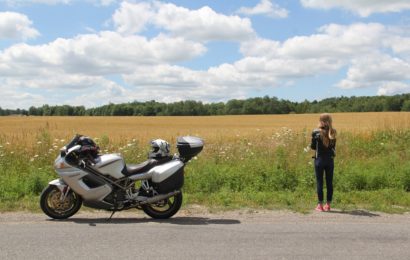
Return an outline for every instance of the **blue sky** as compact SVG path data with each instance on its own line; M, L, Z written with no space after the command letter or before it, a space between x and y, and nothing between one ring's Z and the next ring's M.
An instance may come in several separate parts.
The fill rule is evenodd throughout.
M67 104L91 107L111 102L115 103L151 100L170 102L189 99L213 102L267 95L297 101L320 99L337 96L388 95L410 92L410 0L317 0L195 1L182 1L50 0L2 0L0 7L0 108L24 108L46 104Z

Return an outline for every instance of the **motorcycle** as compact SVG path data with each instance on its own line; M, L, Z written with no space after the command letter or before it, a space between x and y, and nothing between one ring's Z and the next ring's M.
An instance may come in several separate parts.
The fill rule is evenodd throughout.
M77 213L82 205L97 209L112 211L111 217L115 212L135 208L143 210L146 214L155 219L168 219L178 212L182 204L182 187L184 183L184 167L190 160L202 151L204 144L203 140L197 137L187 136L177 138L177 144L178 154L171 156L169 152L169 145L166 141L158 139L151 142L152 150L149 154L148 160L142 163L133 165L126 164L121 154L99 154L99 148L91 138L77 134L68 145L63 147L54 163L55 172L61 177L50 182L40 195L40 205L43 212L53 219L66 219Z

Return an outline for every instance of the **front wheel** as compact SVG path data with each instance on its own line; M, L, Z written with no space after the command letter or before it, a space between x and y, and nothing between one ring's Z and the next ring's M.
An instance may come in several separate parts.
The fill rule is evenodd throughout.
M182 197L182 192L179 192L179 193L171 197L157 202L152 204L143 205L142 208L145 213L151 217L155 219L167 219L171 217L176 214L179 210L182 204L183 196Z
M55 186L49 184L43 191L40 197L40 204L41 208L45 214L54 219L65 219L70 217L77 213L80 208L82 204L82 200L81 197L71 190L69 191L67 195L63 201L60 199L62 195L61 191Z

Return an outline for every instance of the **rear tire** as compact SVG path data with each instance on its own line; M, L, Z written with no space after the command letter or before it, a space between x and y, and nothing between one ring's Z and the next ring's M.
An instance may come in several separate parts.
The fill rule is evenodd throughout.
M181 207L183 199L182 192L181 190L181 192L167 199L158 202L153 204L143 205L142 208L145 213L151 217L155 219L167 219L171 217L177 213Z
M40 206L43 212L48 216L54 219L66 219L74 215L81 208L82 202L81 197L71 190L69 192L66 197L64 201L60 201L61 191L57 187L52 185L48 185L43 191L40 197Z

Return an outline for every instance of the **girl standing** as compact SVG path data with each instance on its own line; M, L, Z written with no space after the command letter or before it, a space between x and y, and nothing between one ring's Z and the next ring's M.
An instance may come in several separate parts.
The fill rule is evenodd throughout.
M312 136L311 147L315 152L315 170L317 185L318 204L316 208L317 211L330 211L333 194L333 184L334 162L336 143L336 131L332 125L332 118L330 114L325 113L320 115L318 129L316 129L312 132ZM324 199L323 190L323 175L325 174L326 185L327 189L326 205L323 206Z

